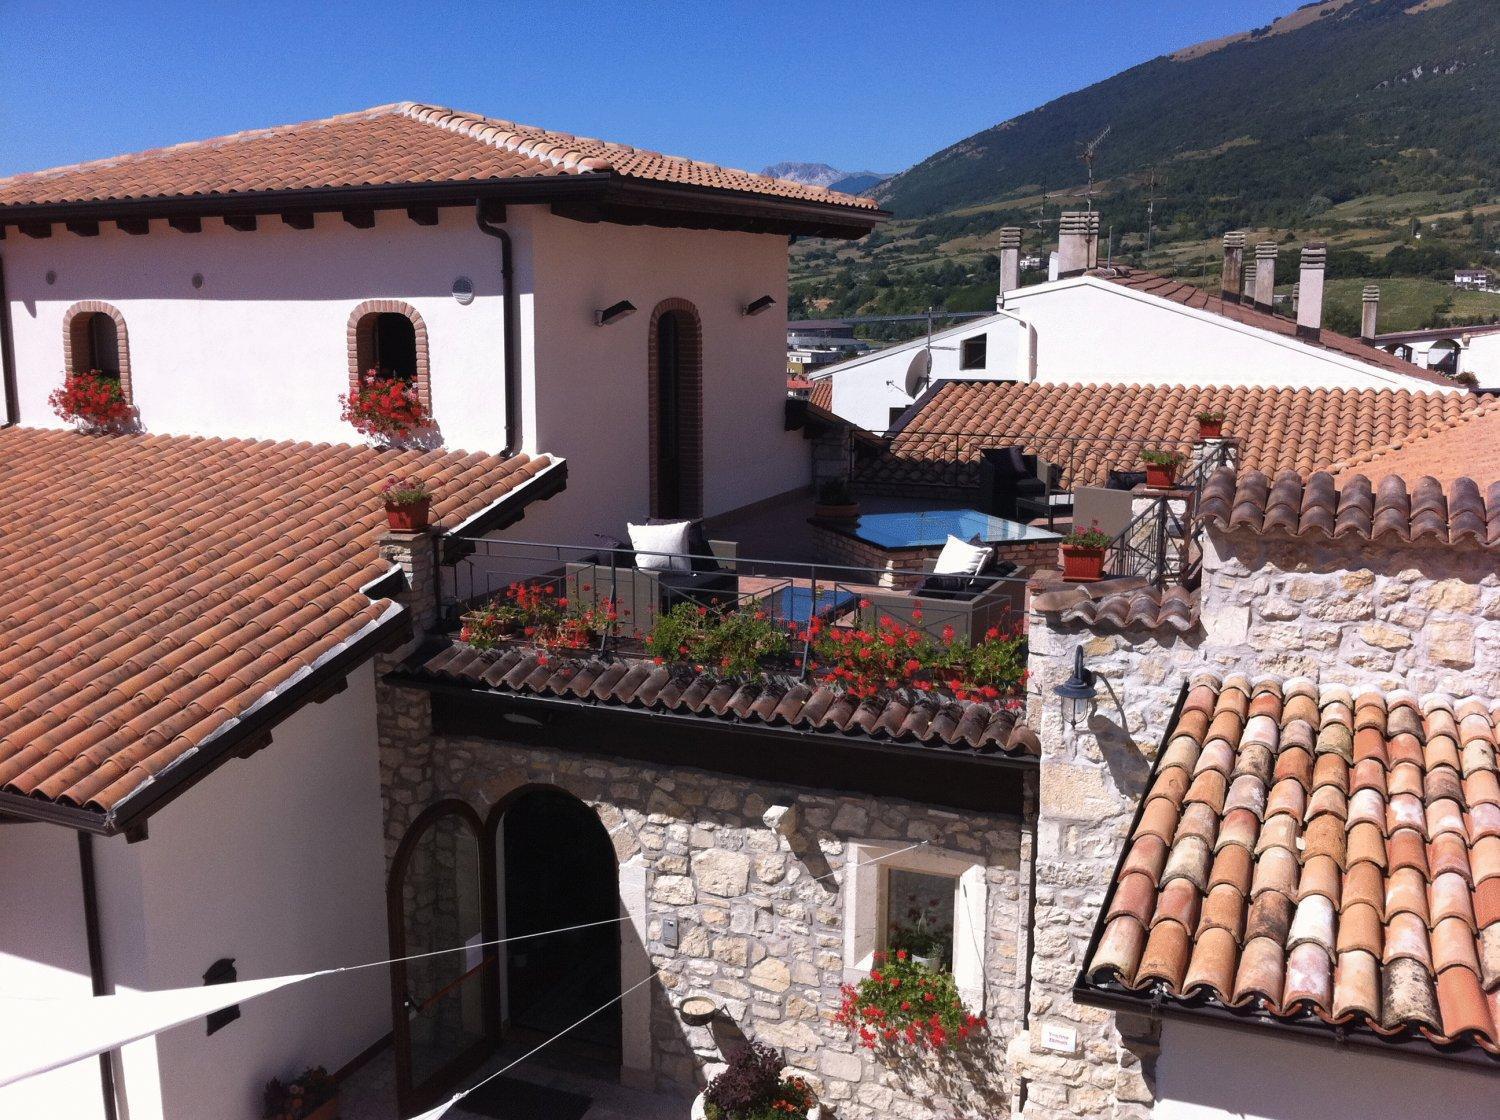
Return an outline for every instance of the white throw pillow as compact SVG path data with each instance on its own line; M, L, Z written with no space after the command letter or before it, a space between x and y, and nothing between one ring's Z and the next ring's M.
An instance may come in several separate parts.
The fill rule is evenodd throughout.
M636 567L641 570L673 571L684 572L690 571L688 533L691 522L686 521L642 525L628 524L627 529L631 544L636 553Z
M933 574L977 576L991 556L992 548L974 545L950 534L947 539L936 561Z

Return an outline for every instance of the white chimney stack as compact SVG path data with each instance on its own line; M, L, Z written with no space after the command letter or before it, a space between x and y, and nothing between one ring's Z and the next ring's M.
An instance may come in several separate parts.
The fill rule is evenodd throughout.
M1255 264L1254 302L1257 307L1267 311L1273 311L1274 305L1275 270L1278 248L1275 243L1266 242L1256 245Z
M1325 244L1314 243L1303 246L1301 253L1299 280L1299 296L1296 312L1298 337L1316 340L1320 335L1323 312L1327 249Z
M1367 342L1373 341L1377 332L1378 313L1380 297L1380 288L1376 285L1366 285L1363 290L1362 299L1362 309L1360 335L1361 339Z
M999 231L999 255L1000 263L999 294L1002 302L1005 294L1020 287L1020 258L1022 231L1020 227L1002 227Z
M1059 279L1081 274L1097 265L1097 245L1100 221L1098 211L1062 212L1059 228Z
M1244 248L1246 243L1244 231L1229 231L1223 236L1223 261L1221 285L1221 296L1226 302L1241 303Z

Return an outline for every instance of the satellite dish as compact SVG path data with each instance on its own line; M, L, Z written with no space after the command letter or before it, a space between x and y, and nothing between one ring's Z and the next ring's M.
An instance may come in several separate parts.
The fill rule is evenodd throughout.
M908 396L916 398L926 389L930 379L932 361L930 349L924 347L916 351L907 369L904 380L904 389Z

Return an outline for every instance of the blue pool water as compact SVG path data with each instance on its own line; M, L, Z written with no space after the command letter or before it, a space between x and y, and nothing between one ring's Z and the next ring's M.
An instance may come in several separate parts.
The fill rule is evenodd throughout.
M985 543L1057 539L1059 534L971 509L936 509L929 510L865 513L853 525L852 534L859 539L884 549L897 549L941 546L950 534L966 541L976 536Z

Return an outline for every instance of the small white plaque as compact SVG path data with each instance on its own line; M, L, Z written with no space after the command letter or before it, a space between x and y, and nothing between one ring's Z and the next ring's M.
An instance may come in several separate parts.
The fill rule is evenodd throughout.
M1043 1023L1041 1045L1044 1050L1065 1054L1076 1054L1079 1048L1078 1033L1076 1029L1057 1023Z

